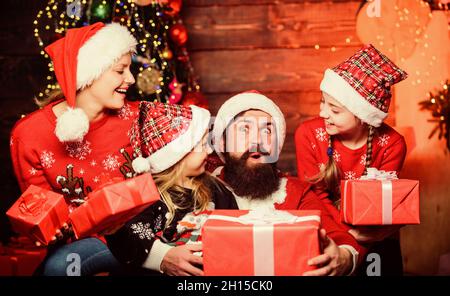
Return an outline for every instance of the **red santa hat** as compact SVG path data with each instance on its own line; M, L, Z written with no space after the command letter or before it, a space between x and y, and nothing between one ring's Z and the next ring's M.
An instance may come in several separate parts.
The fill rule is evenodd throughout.
M223 154L225 148L220 144L225 130L238 114L252 109L256 110L260 110L267 113L271 116L275 123L278 143L277 158L279 155L283 146L286 134L286 124L284 116L282 112L276 104L272 100L256 91L252 90L253 91L247 91L236 95L227 100L220 108L214 121L213 138L214 148L221 160L225 161Z
M407 78L407 73L395 65L391 60L370 44L364 46L352 56L342 63L331 69L326 70L320 86L321 91L325 92L338 101L357 117L366 123L375 127L379 127L388 114L391 97L390 87L395 84Z
M126 28L118 24L114 23L106 25L100 22L91 25L79 28L69 29L64 37L49 45L45 49L52 60L56 77L69 107L62 115L58 117L55 130L55 134L61 142L81 141L89 129L89 120L84 111L80 108L75 108L76 104L76 92L90 85L125 54L131 52L135 52L136 40Z
M139 115L133 124L130 133L130 141L133 148L138 157L132 161L132 166L136 173L141 173L145 172L158 173L164 171L177 163L193 149L202 139L204 135L208 130L210 121L210 114L208 110L192 105L188 107L180 105L157 103L142 101L139 106Z

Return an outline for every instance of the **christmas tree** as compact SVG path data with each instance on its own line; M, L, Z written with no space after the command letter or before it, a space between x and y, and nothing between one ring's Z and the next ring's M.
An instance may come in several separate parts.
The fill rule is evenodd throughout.
M207 108L207 102L201 94L199 85L196 78L186 49L187 33L179 14L182 6L182 0L49 0L45 8L38 13L34 23L34 33L41 48L41 55L48 59L49 73L45 90L37 95L41 98L58 87L49 57L44 50L46 46L62 37L68 29L85 26L99 21L105 23L116 22L128 27L138 41L137 53L133 58L132 71L136 78L136 84L131 88L129 98L135 100L143 100L173 103L192 104Z

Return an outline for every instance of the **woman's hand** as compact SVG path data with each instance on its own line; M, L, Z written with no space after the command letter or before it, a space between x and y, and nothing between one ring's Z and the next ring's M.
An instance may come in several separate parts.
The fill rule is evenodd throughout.
M324 276L345 275L349 273L352 267L353 262L352 255L350 251L344 248L339 248L333 240L327 236L325 229L320 229L319 236L323 249L323 254L310 259L308 262L309 265L314 265L318 267L316 270L308 271L303 274L305 276Z
M171 249L167 252L161 263L161 269L164 273L168 275L183 276L189 276L193 275L198 276L204 276L203 271L201 268L203 265L203 261L202 257L192 254L196 252L201 252L202 248L202 244L185 244L187 245L178 246Z
M359 243L372 243L376 242L381 241L399 231L403 225L387 225L385 226L370 226L372 227L367 226L355 227L348 231Z
M55 244L57 242L62 240L66 240L71 237L73 236L73 230L70 224L64 223L62 227L56 231L55 235L52 238L48 244L49 245ZM38 241L35 241L35 245L39 247L39 246L43 245Z

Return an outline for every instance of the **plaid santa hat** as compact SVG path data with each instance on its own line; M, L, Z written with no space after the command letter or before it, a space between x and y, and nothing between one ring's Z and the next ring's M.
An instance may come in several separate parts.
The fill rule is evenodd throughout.
M80 108L75 108L76 102L76 92L90 85L125 54L130 52L135 53L137 41L125 27L114 23L106 25L100 22L91 25L79 28L69 29L64 37L49 45L45 49L52 61L56 77L69 107L62 115L58 117L55 130L55 134L61 142L81 141L89 129L89 120L84 111Z
M407 78L407 73L395 65L391 60L370 44L364 46L352 56L342 63L331 69L326 70L320 86L321 91L325 92L338 101L357 117L366 123L375 127L379 127L387 115L392 95L390 89L391 86Z
M177 163L195 147L202 139L204 135L208 130L211 116L208 110L192 105L188 107L180 105L170 104L156 103L141 101L139 107L139 115L133 124L130 133L130 141L134 151L139 156L131 163L136 173L141 173L145 172L158 173L164 171Z
M278 157L283 146L286 134L286 124L284 116L282 112L276 104L272 100L255 90L251 90L236 95L227 100L220 108L214 122L214 127L212 132L214 141L213 142L215 151L222 161L226 161L223 155L224 149L221 144L221 140L224 132L228 126L238 114L252 109L255 110L260 110L269 114L272 118L275 124L278 144L276 154L277 158Z

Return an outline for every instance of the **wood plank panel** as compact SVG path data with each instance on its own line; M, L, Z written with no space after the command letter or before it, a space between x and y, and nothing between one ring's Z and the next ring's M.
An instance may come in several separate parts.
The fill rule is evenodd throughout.
M225 0L227 1L221 0L184 0L183 2L184 8L188 7L205 6L241 6L250 5L273 4L283 4L304 2L315 3L327 2L331 3L354 2L361 3L361 0Z
M241 6L223 6L189 7L183 12L185 24L189 33L188 46L190 50L226 49L239 48L291 48L310 47L318 44L325 47L354 45L360 42L356 34L355 21L359 3L355 2L344 3L320 2L315 3L305 2L297 2L293 3L284 3Z
M209 93L223 93L238 92L249 89L256 89L262 91L280 91L287 90L291 91L318 90L325 69L335 65L354 53L359 47L348 47L344 48L336 48L335 53L329 50L301 49L291 49L251 50L231 51L227 50L221 51L195 52L191 54L192 62L195 70L199 75L203 91Z

